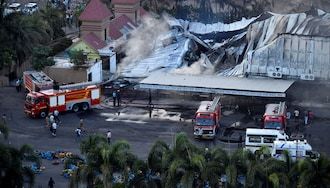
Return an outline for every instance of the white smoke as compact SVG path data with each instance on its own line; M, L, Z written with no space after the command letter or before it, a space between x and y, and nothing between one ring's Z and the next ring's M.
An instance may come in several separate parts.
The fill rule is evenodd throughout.
M202 53L200 59L195 62L189 66L186 65L172 71L173 73L178 74L190 74L194 75L203 74L212 74L214 71L214 67L210 62L206 55Z
M169 27L166 21L164 21L163 17L159 19L154 18L149 16L145 16L142 21L142 23L136 30L132 31L131 36L125 45L124 44L123 50L126 55L126 57L122 59L122 61L119 68L127 66L129 64L134 63L148 56L153 50L156 44L157 38L161 35L169 31Z

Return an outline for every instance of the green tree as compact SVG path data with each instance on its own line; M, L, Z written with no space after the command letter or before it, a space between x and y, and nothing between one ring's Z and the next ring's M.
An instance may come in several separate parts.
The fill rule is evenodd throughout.
M34 69L38 70L42 70L45 66L49 66L54 65L55 62L51 59L49 59L49 56L52 50L50 47L44 46L36 46L38 47L34 47L32 53L32 65Z
M90 187L99 186L106 188L110 188L114 185L112 185L113 174L115 170L123 174L127 174L129 160L134 156L130 153L129 148L130 148L128 143L124 141L119 141L113 144L109 145L104 137L96 135L97 136L91 136L85 140L81 144L81 151L86 157L86 165L80 166L76 173L73 176L70 187L77 187L82 184L86 184Z
M13 148L2 144L0 144L0 170L1 174L0 179L0 183L1 187L23 187L24 178L28 181L31 186L34 184L34 174L30 168L24 166L24 163L31 162L36 162L40 166L40 158L36 155L31 147L27 145L23 145L20 149Z
M86 55L83 54L85 53L81 50L74 50L70 51L69 55L72 63L76 65L80 65L84 64L87 59Z
M165 182L165 187L175 187L179 185L189 188L193 187L194 182L196 184L200 183L201 173L205 167L205 159L201 150L201 149L192 144L189 140L186 134L182 133L178 133L176 137L175 144L172 150L167 152L162 164L163 164L163 173Z
M323 155L321 155L319 159L315 160L307 159L299 161L298 164L299 173L298 186L299 187L304 188L302 187L317 188L329 188L330 184L330 160Z
M49 25L47 32L48 32L52 39L56 39L61 38L65 36L65 33L62 28L63 27L65 26L65 11L60 9L54 8L50 5L48 4L45 8L41 9L38 14L40 17L44 22L44 23Z

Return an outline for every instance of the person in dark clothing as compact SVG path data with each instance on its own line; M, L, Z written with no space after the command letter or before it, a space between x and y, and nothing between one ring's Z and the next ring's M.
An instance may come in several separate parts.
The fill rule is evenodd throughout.
M55 183L53 179L52 178L51 176L48 183L48 188L53 188Z
M112 95L113 99L113 106L117 106L116 105L117 94L116 91L113 91Z
M120 105L120 101L121 103L120 99L121 101L120 90L117 90L117 105L119 108Z

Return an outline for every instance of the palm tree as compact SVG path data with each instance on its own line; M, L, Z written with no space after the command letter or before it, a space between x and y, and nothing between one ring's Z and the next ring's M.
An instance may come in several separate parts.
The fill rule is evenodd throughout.
M202 173L202 179L208 182L209 182L210 186L213 187L219 187L219 177L220 177L226 173L226 167L229 161L229 157L227 153L223 150L220 148L214 148L210 153L206 153L205 157L206 161L207 161L204 169Z
M156 141L154 145L152 147L149 153L148 158L148 167L153 173L160 172L161 172L162 168L162 161L164 158L166 153L169 152L170 148L169 147L165 142L161 141Z
M163 177L165 181L165 187L175 187L179 185L189 188L192 187L194 182L200 183L201 173L205 167L205 159L202 151L191 143L188 138L186 134L180 132L176 137L175 144L173 149L166 153L162 164L163 166Z
M96 136L91 136L86 140L83 141L81 145L81 151L86 157L86 164L79 167L78 171L72 177L70 187L77 187L80 185L87 185L87 187L92 187L97 186L98 182L100 182L104 188L112 188L112 183L113 175L114 171L122 172L123 174L127 174L127 168L129 160L134 155L129 152L130 147L128 143L124 141L119 141L111 145L108 144L106 138L101 136L95 135Z
M323 155L321 155L319 159L315 160L307 159L299 161L298 164L299 173L300 173L298 181L298 187L323 188L329 188L330 182L330 160Z
M0 179L0 183L1 187L23 187L24 179L28 181L31 187L34 182L34 174L30 168L24 166L24 163L35 162L40 167L40 158L36 155L31 147L27 145L23 145L20 149L13 148L2 144L0 144L0 172L1 174Z

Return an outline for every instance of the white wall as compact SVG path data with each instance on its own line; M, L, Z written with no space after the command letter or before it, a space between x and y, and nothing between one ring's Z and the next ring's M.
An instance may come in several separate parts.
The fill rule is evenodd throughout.
M102 72L102 61L97 61L99 62L94 63L92 66L87 69L87 79L88 81L88 76L91 72L92 76L92 80L90 81L95 82L101 82L103 81Z

